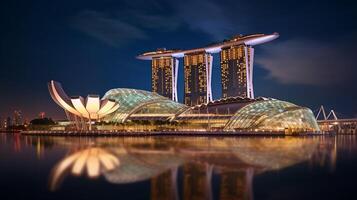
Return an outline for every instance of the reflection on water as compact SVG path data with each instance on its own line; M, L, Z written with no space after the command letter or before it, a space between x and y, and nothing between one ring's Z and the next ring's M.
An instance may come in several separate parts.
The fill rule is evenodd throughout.
M66 172L70 171L70 173L76 176L82 175L85 170L86 174L89 178L94 178L98 177L101 173L113 170L119 166L119 158L115 156L111 153L102 148L92 147L86 148L88 149L79 150L74 153L67 156L54 167L53 173L51 176L51 182L50 187L52 190L56 189L59 183L64 176Z
M50 189L54 191L61 190L61 182L71 176L81 176L94 181L100 177L112 184L131 184L146 181L150 182L150 191L151 199L212 199L216 196L220 199L253 199L253 178L267 172L280 170L305 162L311 165L328 166L334 171L337 155L337 146L339 145L352 151L356 144L344 138L326 137L243 137L236 138L230 137L137 137L100 138L30 137L23 137L19 135L10 136L3 133L1 137L1 143L13 143L13 151L20 152L23 145L35 146L38 159L48 159L45 153L47 149L58 147L64 148L67 153L53 167L49 175ZM218 177L215 184L218 194L214 194L213 179L214 174Z

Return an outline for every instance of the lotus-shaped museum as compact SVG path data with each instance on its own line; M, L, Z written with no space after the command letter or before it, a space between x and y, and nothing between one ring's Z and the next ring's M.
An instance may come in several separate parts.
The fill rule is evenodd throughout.
M119 104L114 101L109 99L105 99L101 100L98 95L88 95L86 99L80 96L68 97L62 88L61 84L54 81L52 81L47 84L52 98L58 105L64 109L69 120L73 120L76 124L77 128L84 129L87 127L91 129L92 120L98 120L109 114L114 112L119 108ZM89 126L86 126L87 123L83 123L85 119L89 120Z

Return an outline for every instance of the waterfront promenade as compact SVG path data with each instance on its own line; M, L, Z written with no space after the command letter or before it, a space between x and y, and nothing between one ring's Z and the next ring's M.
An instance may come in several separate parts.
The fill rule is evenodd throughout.
M76 136L74 137L81 136L89 136L102 137L107 136L112 137L119 136L139 137L146 136L275 136L304 135L320 135L329 134L331 133L313 132L306 132L298 133L300 132L292 133L286 133L283 131L274 131L276 132L268 131L218 131L213 131L22 131L21 134L26 135L49 136Z

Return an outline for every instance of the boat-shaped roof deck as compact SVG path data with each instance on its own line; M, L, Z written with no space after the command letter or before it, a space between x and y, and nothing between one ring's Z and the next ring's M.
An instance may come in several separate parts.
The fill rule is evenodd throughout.
M241 35L234 37L229 40L225 40L222 42L212 44L205 47L185 50L173 50L159 49L155 51L146 52L142 54L137 56L138 59L145 60L152 60L153 58L166 57L173 57L180 58L184 56L186 54L193 54L203 52L212 53L216 53L220 52L223 48L244 44L245 45L252 46L269 42L279 37L279 33L274 33L270 34L256 34L243 36Z

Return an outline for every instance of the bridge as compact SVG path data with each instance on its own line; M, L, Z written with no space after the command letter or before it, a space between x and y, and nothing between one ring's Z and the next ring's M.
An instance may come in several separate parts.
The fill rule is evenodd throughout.
M318 112L316 116L316 119L321 130L321 131L328 132L334 132L338 134L356 134L357 132L357 118L349 118L339 119L336 114L334 110L330 110L329 114L326 115L326 110L325 112L324 106L321 105ZM319 118L323 117L322 118L322 119Z

